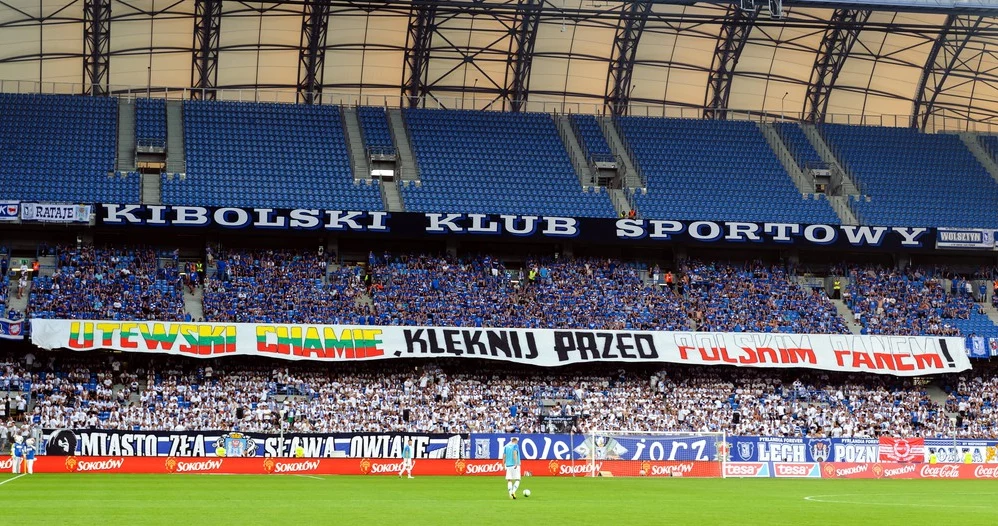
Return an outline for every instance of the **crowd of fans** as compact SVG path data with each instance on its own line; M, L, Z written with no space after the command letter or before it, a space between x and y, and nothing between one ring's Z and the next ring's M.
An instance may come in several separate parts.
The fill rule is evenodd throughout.
M863 327L863 332L871 334L912 335L960 335L959 329L951 322L955 319L968 319L976 307L973 289L969 282L958 278L951 280L952 291L946 291L941 280L932 269L910 268L904 271L879 267L854 267L849 270L850 283L843 297Z
M78 246L60 246L55 248L57 267L51 276L34 276L28 306L30 317L73 319L146 320L178 321L184 319L184 304L176 253L162 254L150 248L127 247L101 248L86 244Z
M727 263L688 261L683 268L684 280L688 280L687 311L701 330L735 332L765 332L847 334L849 329L824 291L807 289L798 285L782 267L757 262L738 265Z
M126 355L47 353L40 359L0 358L0 391L11 390L29 404L12 408L9 424L36 426L136 430L238 430L248 432L330 432L391 431L451 433L490 432L534 433L550 431L540 415L573 416L575 433L607 429L692 432L715 431L746 435L845 437L909 436L998 438L998 377L992 369L939 379L939 386L950 391L948 400L938 403L910 379L838 373L691 367L609 369L593 367L555 372L515 366L421 362L362 364L327 369L303 364L235 359L209 362L166 357Z
M508 268L498 260L488 256L464 259L411 255L407 256L376 258L372 270L377 287L371 293L379 324L409 325L488 326L511 327L676 330L689 328L677 296L670 289L646 284L637 267L612 260L583 258L569 260L527 260L520 268Z
M327 323L362 324L375 321L366 319L369 313L368 306L360 301L364 288L359 267L341 267L328 271L326 258L314 251L300 251L267 249L258 251L232 250L216 261L216 270L213 276L206 279L203 300L204 318L209 321L272 323Z
M342 266L319 250L269 249L208 251L204 261L180 261L176 252L165 253L142 247L97 248L91 245L48 247L58 264L52 276L34 274L28 317L81 319L192 320L192 314L185 312L183 292L186 287L193 295L203 283L203 316L198 320L236 322L465 326L812 333L849 333L849 327L823 289L802 286L785 266L760 262L680 261L672 270L606 258L531 258L509 262L489 255L455 257L423 254L371 254L366 263ZM928 335L957 335L970 330L987 330L980 325L989 281L971 279L930 268L911 267L903 271L888 267L855 266L835 272L848 277L841 296L865 334ZM5 273L0 284L0 303L13 292ZM973 316L972 324L959 323ZM998 294L990 299L998 307Z

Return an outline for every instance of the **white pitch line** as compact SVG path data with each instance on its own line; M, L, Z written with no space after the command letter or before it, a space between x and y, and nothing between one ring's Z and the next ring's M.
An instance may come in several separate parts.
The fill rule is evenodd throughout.
M16 476L6 480L0 482L0 485L2 485L22 477L26 475L27 474L20 474Z
M326 480L324 478L308 475L298 475L296 476L307 478L318 480Z
M909 507L940 508L983 509L990 509L992 506L938 504L910 503L897 502L893 503L889 502L873 502L858 500L834 500L829 497L845 497L894 496L899 495L875 495L853 494L841 494L839 495L822 495L808 496L804 497L804 501L819 503L844 504L867 506L886 506Z

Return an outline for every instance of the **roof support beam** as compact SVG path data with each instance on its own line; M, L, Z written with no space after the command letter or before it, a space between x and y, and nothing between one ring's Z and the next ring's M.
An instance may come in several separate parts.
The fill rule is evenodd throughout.
M515 49L508 55L507 66L507 85L505 91L505 97L509 100L511 112L520 112L528 97L531 66L543 0L520 0L517 13L513 45Z
M814 123L823 122L827 109L830 94L850 52L871 13L870 9L836 9L824 34L806 91L804 112L806 121Z
M427 91L427 76L430 54L430 44L435 28L437 7L435 3L421 5L414 2L410 9L407 38L404 56L402 87L402 95L409 107L418 107L425 98Z
M85 0L83 8L84 16L83 85L85 94L96 95L107 95L109 88L110 27L111 17L111 0Z
M704 118L721 120L726 119L726 113L734 72L760 9L750 10L744 10L733 4L729 8L724 23L721 27L711 66L705 98Z
M914 98L913 109L910 124L911 128L918 128L924 131L934 111L937 96L945 90L945 84L951 73L960 63L959 57L967 45L978 32L984 17L964 15L949 15L937 38L934 42L922 71Z
M323 83L324 65L324 60L329 13L329 0L307 0L304 4L300 42L298 73L297 100L306 104L321 103L321 92Z
M214 99L216 93L214 89L217 84L217 70L219 51L219 42L222 0L195 0L195 9L193 43L191 89L191 98L198 99Z
M623 4L617 25L608 74L604 99L604 108L615 115L623 115L627 112L632 88L631 79L635 61L637 47L650 11L652 2L644 1L630 1Z

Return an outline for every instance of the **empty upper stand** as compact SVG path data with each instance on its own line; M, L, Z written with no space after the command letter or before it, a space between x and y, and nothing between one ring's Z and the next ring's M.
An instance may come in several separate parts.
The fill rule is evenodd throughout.
M863 224L898 226L955 227L998 227L998 185L962 143L958 136L951 134L925 134L913 129L838 125L825 125L820 128L824 138L864 193L870 196L870 201L861 200L852 202Z
M608 143L594 115L590 115L572 114L571 119L573 128L583 148L587 159L598 162L609 162L614 161L614 156Z
M547 114L409 109L405 113L415 156L420 168L421 186L403 185L402 191L408 211L459 212L505 214L529 214L594 217L612 217L616 214L606 193L583 192L551 116Z
M639 168L647 179L648 192L636 194L638 211L643 217L683 220L761 221L836 224L840 222L830 205L824 199L804 199L754 123L741 121L670 119L635 117L620 117L617 122Z
M163 203L208 206L242 206L376 210L383 209L378 185L354 184L339 108L334 106L227 102L189 101L184 103L184 133L187 173L185 177L163 176Z
M135 111L136 145L140 148L165 148L167 136L166 99L158 99L140 98L136 100Z
M395 150L395 146L388 123L386 110L382 107L363 106L358 108L357 112L362 131L365 146L371 154L392 154Z
M113 98L43 95L0 94L0 183L0 199L34 200L62 202L108 202L131 203L139 199L139 180L135 177L114 177L117 119L117 101Z

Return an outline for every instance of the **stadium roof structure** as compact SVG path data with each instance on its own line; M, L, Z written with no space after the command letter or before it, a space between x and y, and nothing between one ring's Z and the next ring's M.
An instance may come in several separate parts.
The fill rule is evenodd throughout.
M258 2L223 0L0 0L0 87L2 91L76 93L155 93L167 96L488 109L732 118L751 116L920 127L927 130L980 128L998 124L998 0L784 0L714 0L710 1L514 0L303 0Z

